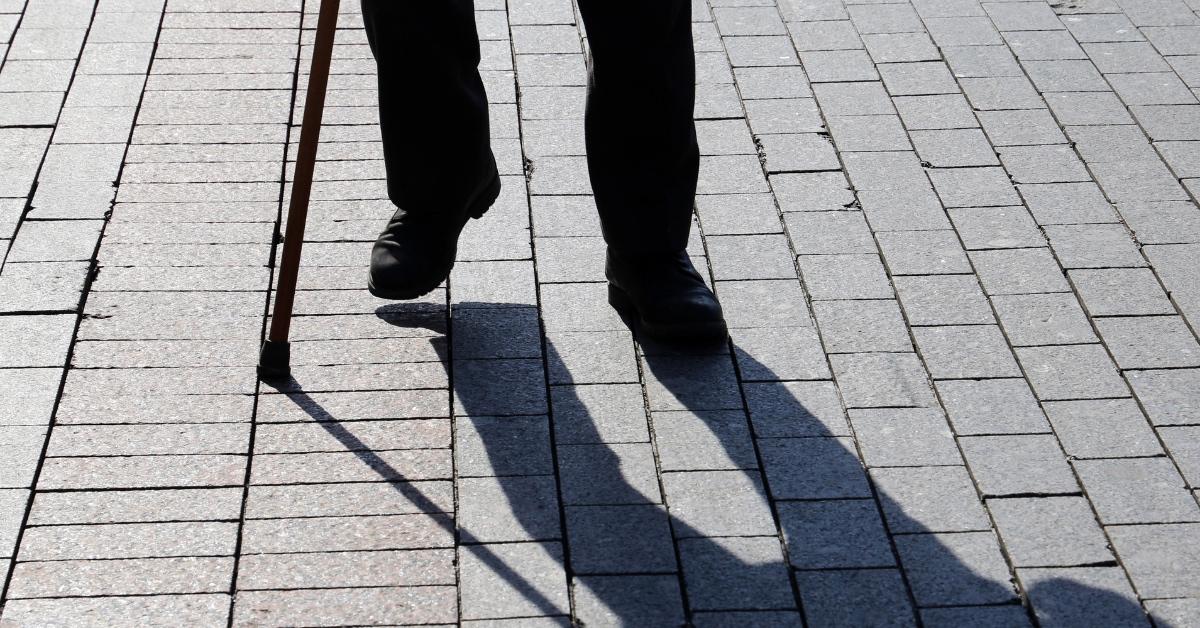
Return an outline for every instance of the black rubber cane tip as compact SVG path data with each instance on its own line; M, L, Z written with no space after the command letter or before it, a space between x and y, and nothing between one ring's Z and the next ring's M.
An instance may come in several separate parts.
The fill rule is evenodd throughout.
M287 341L280 342L267 340L262 346L258 368L258 376L262 381L271 382L284 381L290 377L290 347Z

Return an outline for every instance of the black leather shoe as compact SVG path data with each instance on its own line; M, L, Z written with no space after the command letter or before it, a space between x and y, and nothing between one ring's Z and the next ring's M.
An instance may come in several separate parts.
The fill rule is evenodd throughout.
M674 343L705 344L724 342L728 334L721 307L713 294L694 267L686 251L650 256L624 256L609 249L605 271L609 282L609 303L623 315L633 320L641 332L655 339Z
M498 175L480 191L466 208L447 212L408 212L398 209L377 240L372 250L368 286L370 293L379 298L398 300L415 299L432 291L448 277L454 264L459 236L469 218L481 218L500 194L500 180Z

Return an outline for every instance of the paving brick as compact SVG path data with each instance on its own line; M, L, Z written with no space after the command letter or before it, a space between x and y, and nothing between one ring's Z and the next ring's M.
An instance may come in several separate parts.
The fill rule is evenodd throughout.
M1021 569L1018 573L1031 599L1035 614L1040 619L1067 622L1082 622L1087 623L1099 621L1116 625L1144 626L1148 624L1127 579L1118 567L1082 567L1071 568Z
M1200 520L1200 511L1186 488L1186 484L1168 458L1130 458L1103 460L1079 460L1075 462L1075 468L1103 524L1184 522Z
M753 538L686 539L679 542L684 580L692 606L700 610L715 610L724 608L793 609L795 603L778 539L774 537Z
M461 417L456 419L455 461L458 475L463 476L545 475L553 472L550 449L549 427L546 417Z
M558 459L563 503L575 505L622 504L658 503L660 499L653 457L649 444L638 443L615 445L574 445L558 447Z
M6 392L3 403L0 407L0 425L48 425L50 421L58 385L62 377L62 371L54 368L40 368L36 369L0 369L0 385Z
M1098 186L1093 183L1059 183L1055 184L1025 184L1018 187L1025 198L1027 206L1037 222L1041 225L1095 223L1114 223L1119 221L1116 213L1106 199Z
M800 255L799 262L802 276L811 296L815 300L842 299L886 299L892 297L892 291L879 258L874 255Z
M751 469L757 467L748 424L744 413L739 411L710 411L706 412L657 412L652 415L660 470L665 471L735 469Z
M957 534L920 534L897 537L896 544L901 562L913 588L913 594L918 606L1001 603L1016 599L1016 594L1010 582L1010 576L994 534L990 532L968 532Z
M935 379L987 378L992 377L1016 377L1022 375L999 328L995 326L973 325L967 326L926 327L914 329L913 333L931 376Z
M924 408L907 409L857 409L849 411L850 421L854 427L865 464L869 467L892 466L919 466L960 464L961 460L945 418L940 411Z
M823 301L814 303L814 311L820 325L826 349L831 353L886 352L900 352L911 351L912 347L904 321L896 302L892 300L872 301Z
M801 569L892 567L895 562L880 514L873 500L850 500L790 502L779 504L780 520L789 549L789 560L792 566Z
M1115 268L1111 269L1084 269L1072 270L1068 274L1088 312L1093 316L1104 316L1170 314L1174 311L1165 293L1151 270L1146 268Z
M836 388L832 382L770 382L770 383L744 383L743 388L754 432L757 437L844 436L851 434Z
M558 517L558 503L554 478L546 476L509 477L496 478L460 478L457 483L458 506L457 521L462 535L469 536L475 542L500 542L556 539L561 535Z
M230 522L202 522L198 523L140 523L97 525L38 526L28 528L22 538L18 559L28 561L51 560L76 560L189 556L226 556L234 554L237 537L237 524Z
M367 482L407 480L442 479L450 477L451 456L449 451L444 449L426 449L422 450L395 450L376 452L366 451L289 454L261 454L256 456L250 483L257 484L319 483L326 482Z
M982 493L991 497L1026 494L1051 494L1076 493L1079 489L1065 457L1052 435L963 436L959 441L961 449Z
M1048 416L1067 454L1077 459L1092 458L1127 457L1160 455L1162 451L1143 414L1132 399L1115 399L1117 400L1047 402L1044 406Z
M571 555L571 569L579 574L599 573L620 574L666 572L675 570L677 566L668 515L660 506L648 504L614 506L570 506L566 508L566 527Z
M930 178L942 201L948 207L1012 206L1020 203L1007 176L1000 168L948 168L930 171Z
M856 354L834 355L830 357L835 378L840 388L847 407L929 407L934 403L925 372L917 356L911 353L864 353Z
M1151 525L1109 527L1109 533L1116 551L1129 573L1136 589L1141 597L1195 597L1197 588L1196 571L1197 566L1195 541L1200 525L1195 524Z
M867 570L840 570L801 572L796 575L806 618L813 624L836 625L885 625L903 627L916 625L910 600L905 583L897 569L871 569Z
M787 439L761 439L759 445L772 495L776 499L829 499L870 497L871 493L864 470L854 451L852 441L847 438L791 438Z
M143 622L167 623L178 622L194 625L217 625L227 621L230 603L229 595L225 593L205 594L137 596L127 597L63 598L10 600L5 606L5 621L16 625L46 622L93 622L84 625L102 626L122 623L135 624Z
M906 315L911 325L990 324L995 320L976 278L963 275L943 275L939 276L917 276L895 277L894 282Z
M1021 379L940 380L936 386L955 432L960 435L1045 433L1049 430L1049 426L1028 385Z
M732 335L737 362L743 381L768 381L802 379L828 379L831 375L815 328L790 327L786 328L746 329L735 330ZM685 398L684 404L699 409L727 408L734 405L731 395L726 393L723 386L712 391L708 396L716 395L720 398L689 403ZM656 389L651 389L652 396L656 393Z
M902 96L894 98L894 103L907 129L911 131L924 130L969 129L979 127L971 106L961 94L939 94L936 95Z
M233 557L182 557L92 561L54 561L18 563L14 569L8 595L13 599L76 596L211 593L227 592L233 569Z
M0 317L0 347L0 367L61 367L65 365L67 353L75 323L76 317L72 315L40 315Z
M238 587L241 591L276 589L298 589L344 587L411 586L454 585L454 552L448 549L429 550L315 553L295 554L253 554L242 557L239 564Z
M970 264L955 233L951 230L937 231L898 231L877 234L877 238L890 272L894 275L970 273Z
M1106 562L1113 559L1107 543L1086 499L1082 497L1047 497L1039 498L992 499L987 503L1009 555L1017 567L1056 567L1086 565Z
M880 502L889 530L894 534L933 532L956 532L986 530L990 525L987 515L977 495L965 466L931 466L923 467L871 468L871 477L878 489Z
M862 213L849 211L824 211L822 212L792 212L785 214L784 218L794 249L802 254L827 254L850 253L866 254L875 252L875 242Z
M1181 317L1169 316L1165 317L1116 317L1097 320L1096 325L1101 335L1113 354L1121 369L1177 367L1189 367L1200 366L1200 347Z
M730 471L696 471L683 473L664 473L661 479L672 516L675 537L693 537L771 535L776 533L766 496L758 472ZM776 489L770 467L771 461L766 461L773 492Z
M539 615L551 612L566 613L569 606L567 585L563 565L563 549L558 543L522 543L518 544L496 544L463 547L459 550L461 601L463 619L483 619Z
M991 295L1016 294L1026 294L1069 291L1069 287L1055 259L1048 248L972 251L969 255L985 291Z
M954 626L971 625L1001 628L1001 626L1026 627L1032 626L1023 607L1016 605L1006 605L1004 606L980 606L935 608L921 609L921 617L925 626L932 628L950 628Z
M319 625L329 625L384 622L401 624L413 622L423 623L453 621L455 617L455 592L453 587L419 587L395 587L335 589L304 589L281 591L243 591L238 593L233 608L233 615L235 623L258 623L266 620L290 623L304 622Z
M678 577L671 575L616 575L612 576L587 576L573 578L572 586L576 615L580 621L597 625L627 622L646 625L674 625L685 621Z

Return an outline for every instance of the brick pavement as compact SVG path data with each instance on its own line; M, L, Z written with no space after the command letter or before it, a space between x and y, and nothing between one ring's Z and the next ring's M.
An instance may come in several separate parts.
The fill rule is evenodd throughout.
M414 303L383 304L362 291L368 246L387 215L369 52L353 0L344 6L294 324L295 381L278 389L256 384L253 368L263 329L315 21L314 0L0 0L0 489L1 625L342 625L931 626L1196 626L1200 615L1200 127L1200 3L1195 0L696 0L697 122L703 155L692 254L713 282L733 329L729 348L696 356L637 341L604 301L601 244L581 142L586 43L569 0L477 0L476 7L504 194L485 219L468 226L449 285Z

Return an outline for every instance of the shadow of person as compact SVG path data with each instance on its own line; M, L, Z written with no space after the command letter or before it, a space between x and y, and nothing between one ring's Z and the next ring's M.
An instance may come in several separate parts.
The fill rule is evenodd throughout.
M984 513L951 513L948 521L923 512L910 495L894 498L888 493L922 481L912 474L940 474L940 466L889 470L873 478L864 470L841 409L830 405L831 382L785 382L733 342L728 350L687 355L647 346L640 357L644 383L575 383L568 366L576 361L543 336L535 308L514 304L457 304L452 317L450 370L456 414L456 480L459 485L458 537L464 588L486 582L514 608L509 617L556 616L565 621L571 607L554 577L546 578L547 559L571 582L576 622L592 626L1031 626L1149 626L1143 609L1095 578L1073 578L1070 569L1048 570L1026 593L1037 614L1021 604ZM297 385L292 395L316 420L380 475L392 481L403 478L353 435L353 427L325 414ZM436 504L407 485L394 484L425 512L437 513ZM1086 567L1087 575L1116 575L1115 563ZM488 574L469 583L468 561ZM412 319L392 316L395 325Z

